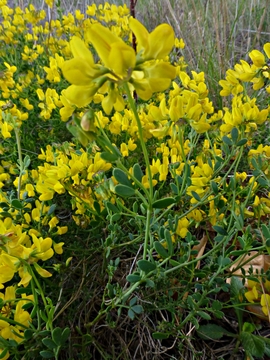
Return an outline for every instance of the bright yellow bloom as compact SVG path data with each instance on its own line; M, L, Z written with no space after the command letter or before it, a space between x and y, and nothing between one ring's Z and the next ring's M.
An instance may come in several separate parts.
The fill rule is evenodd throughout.
M78 107L83 107L89 104L99 89L103 93L109 93L102 101L102 105L105 112L109 114L114 106L117 111L123 110L124 104L122 97L118 92L118 87L122 86L124 82L128 82L131 88L137 91L137 93L143 100L147 100L152 96L153 92L163 91L169 87L171 80L176 76L176 71L175 67L164 61L159 60L166 57L174 45L174 33L171 27L165 24L158 26L150 35L147 31L136 19L130 19L130 26L138 38L138 53L137 57L133 48L127 45L124 41L102 25L97 23L92 25L88 30L86 35L87 41L90 41L99 55L101 62L96 64L91 53L84 42L75 35L71 40L69 45L74 59L66 61L62 66L62 71L66 79L72 84L69 88L62 92L62 96L66 99L68 103L76 105Z

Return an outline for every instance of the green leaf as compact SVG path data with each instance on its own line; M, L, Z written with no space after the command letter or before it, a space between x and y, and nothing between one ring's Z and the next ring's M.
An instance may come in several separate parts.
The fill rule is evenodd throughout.
M55 343L59 346L61 346L61 339L62 329L60 327L56 327L52 332L52 338Z
M24 159L23 160L25 170L27 168L28 168L31 162L29 155L26 155Z
M218 234L223 235L227 235L227 231L223 228L220 226L216 225L214 226L213 227L213 228Z
M226 136L223 136L222 141L226 144L230 146L233 144L231 140L228 136L224 135Z
M202 200L201 199L200 196L194 191L191 191L192 196L198 201Z
M147 260L141 259L143 260L139 260L138 263L137 263L140 270L146 272L144 273L148 273L156 269L156 264L151 262Z
M269 185L269 183L267 179L260 178L257 180L260 185L264 187L268 187Z
M8 348L4 349L0 354L0 359L3 359L6 355L8 351Z
M137 297L136 296L134 297L130 300L129 305L131 307L137 303Z
M143 177L143 173L139 164L137 162L135 165L134 163L133 170L133 174L136 179L137 179L140 183Z
M153 338L158 340L167 339L170 335L169 333L155 332L151 334L153 335L152 336Z
M203 311L198 311L197 314L202 318L206 320L211 320L211 316L207 313Z
M6 211L2 212L1 211L0 216L3 218L9 218L13 219L13 216L8 212L4 212Z
M261 229L262 227L262 232L265 238L266 239L270 238L270 226L269 228L266 224L262 224Z
M30 302L26 302L22 307L23 310L26 310L34 306L33 302L29 301Z
M157 208L162 209L167 207L175 203L175 199L171 197L167 197L167 198L160 199L154 202L153 202L152 206L153 208Z
M173 254L173 244L170 231L167 229L166 228L164 235L165 235L165 239L167 243L167 247L169 255L172 256Z
M55 210L57 206L56 204L52 204L49 209L47 214L50 215L53 213L54 213Z
M134 189L127 186L125 185L119 184L115 186L115 191L117 195L124 197L129 197L134 195L135 194L135 190Z
M143 307L140 305L134 305L133 307L132 305L132 310L137 314L141 314L143 311Z
M125 185L132 188L132 184L125 173L125 172L118 168L115 168L113 171L113 175L115 178L120 184Z
M243 325L242 331L244 332L253 333L256 328L255 325L248 322L245 322Z
M235 336L236 335L227 331L227 330L220 326L215 324L209 324L211 323L205 325L201 325L197 331L198 334L200 338L207 340L211 339L212 340L216 340L220 339L225 335L231 336Z
M177 186L173 183L170 183L170 185L172 192L176 195L178 195L178 190Z
M135 316L135 314L132 309L129 309L128 311L128 315L131 320L134 320Z
M11 202L11 206L15 208L16 209L20 210L23 209L23 205L20 200L16 199L13 199Z
M70 331L71 332L69 328L67 326L63 331L61 337L61 341L63 345L65 342L66 342L70 335Z
M102 159L108 162L112 162L116 161L119 157L118 155L112 153L106 152L102 152L100 156Z
M264 340L260 337L252 334L248 332L243 331L240 335L240 339L242 343L242 345L245 350L246 351L252 353L250 354L259 358L262 358L264 354L265 348L265 344Z
M56 348L57 347L56 343L51 339L49 338L46 338L42 339L42 342L47 348L52 349Z
M211 181L210 184L212 190L215 195L217 195L219 191L218 187L216 183L217 182Z
M236 143L239 135L238 129L234 127L231 131L231 137L234 144Z
M24 337L26 341L28 341L33 337L34 331L30 330L31 329L26 329L24 332Z
M218 263L220 266L224 266L224 267L230 264L231 263L231 259L227 257L223 257L221 254L218 258Z
M121 214L119 213L115 213L117 214L113 214L111 218L112 222L116 222L121 218Z
M117 207L113 204L109 202L106 202L106 207L114 213L119 213L120 211L118 207Z
M129 274L126 278L127 281L131 283L139 282L141 280L141 276L136 274Z
M245 145L247 143L248 139L244 138L240 140L236 143L236 146L240 147L241 146Z
M98 215L99 214L100 214L101 211L100 204L96 201L95 200L93 204L95 209Z
M169 255L167 251L162 245L159 241L155 241L154 243L154 247L158 254L163 258L164 258L164 259L169 257Z
M55 357L53 352L45 350L41 351L40 350L40 354L43 358L50 359L48 358L53 358Z
M152 280L148 279L146 279L145 282L146 286L153 288L155 288L155 284Z

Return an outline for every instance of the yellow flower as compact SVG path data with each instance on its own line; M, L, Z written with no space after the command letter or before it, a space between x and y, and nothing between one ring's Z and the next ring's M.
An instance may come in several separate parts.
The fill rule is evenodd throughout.
M138 57L144 61L155 59L163 59L169 54L173 47L175 43L175 39L174 32L171 26L167 24L162 24L156 27L150 34L147 30L138 20L131 17L129 22L131 30L132 30L136 37L137 43L137 47Z
M185 217L179 220L178 221L176 230L176 234L180 236L181 238L185 238L187 234L188 230L189 222L187 218Z
M267 316L269 316L270 314L270 295L268 294L262 294L261 299L261 304L263 313Z
M124 108L124 102L122 96L117 92L124 82L128 82L132 90L136 90L138 95L144 100L148 100L152 96L153 92L163 91L169 87L171 80L176 76L176 71L175 67L164 61L160 60L166 57L174 45L174 33L172 28L165 24L158 26L150 35L147 31L137 20L131 19L129 24L138 37L138 50L139 52L137 56L133 48L128 45L120 38L105 27L97 23L92 25L88 30L86 34L87 41L91 42L100 57L101 64L95 63L92 55L83 40L74 35L70 42L70 47L73 57L73 59L64 62L61 67L64 76L72 85L62 92L62 94L69 104L79 107L83 107L89 104L99 89L101 93L109 93L102 99L102 106L105 112L109 114L114 106L117 111L122 111Z

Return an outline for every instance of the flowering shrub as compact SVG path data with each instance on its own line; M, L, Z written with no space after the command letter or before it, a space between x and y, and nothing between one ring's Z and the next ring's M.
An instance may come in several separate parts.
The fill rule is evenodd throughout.
M69 335L69 328L54 327L55 307L50 297L45 295L45 284L70 263L70 258L64 263L63 246L73 238L78 230L96 227L99 236L105 226L106 231L100 240L108 273L101 309L95 317L84 326L90 328L116 307L119 315L127 309L131 320L143 312L142 304L134 293L148 288L152 292L158 289L161 281L179 285L177 292L167 296L177 299L177 308L188 309L188 315L179 320L182 327L191 320L199 330L198 317L208 320L224 316L213 295L229 289L226 278L231 276L230 268L243 255L255 249L258 255L269 252L270 176L270 145L256 141L257 134L268 126L270 108L268 104L270 43L265 44L263 53L255 49L249 53L250 63L242 60L226 73L226 79L220 81L221 95L228 98L226 107L217 110L212 103L203 72L187 71L183 58L170 57L171 51L184 49L184 40L175 38L174 30L167 24L161 24L150 33L139 21L130 16L126 6L88 6L86 14L77 12L46 21L46 13L35 9L33 4L26 8L9 8L4 0L1 7L0 117L1 139L0 192L0 310L0 358L7 359L10 354L21 360L18 344L23 343L25 351L34 334L41 337L43 345L36 350L44 358L57 358ZM114 274L121 260L114 259L113 252L125 246L133 255L135 245L137 254L123 286L115 280ZM249 302L260 300L263 313L269 316L269 285L265 286L264 293L258 296L258 288L250 279L247 288L241 290ZM157 338L164 335L161 325L156 324L153 336ZM68 211L69 224L60 216L63 209ZM260 281L269 282L267 270L260 275ZM132 33L137 37L136 50L132 45ZM164 336L175 334L173 329ZM259 231L264 223L264 232ZM47 1L50 7L54 1Z

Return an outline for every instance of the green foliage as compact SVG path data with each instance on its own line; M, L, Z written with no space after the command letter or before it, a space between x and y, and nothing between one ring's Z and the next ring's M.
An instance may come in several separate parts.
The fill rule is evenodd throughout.
M259 318L267 321L270 296L270 277L267 257L270 253L269 146L269 44L264 45L264 52L249 52L249 62L231 63L246 58L246 53L254 48L262 50L269 11L256 1L247 11L244 1L234 2L220 2L184 1L160 1L138 2L136 9L149 29L155 27L155 22L165 18L174 26L177 39L169 57L170 38L160 28L173 35L171 27L159 27L151 35L133 22L133 29L137 36L137 56L131 46L131 24L127 7L85 5L78 2L73 6L85 6L82 13L67 14L64 2L46 0L47 13L29 7L12 9L1 3L0 98L0 230L0 358L28 359L39 358L127 358L155 352L176 358L201 355L202 343L216 351L216 341L234 341L234 355L243 348L248 358L269 356L269 341L259 334L264 324L255 327L248 312L258 315L252 306L259 308ZM250 31L251 47L241 38L247 24L257 27L258 18L262 23L255 35ZM98 35L102 39L96 46L90 32L100 23ZM177 24L183 14L187 14L185 27ZM237 327L222 320L236 318ZM181 37L187 41L185 49Z

